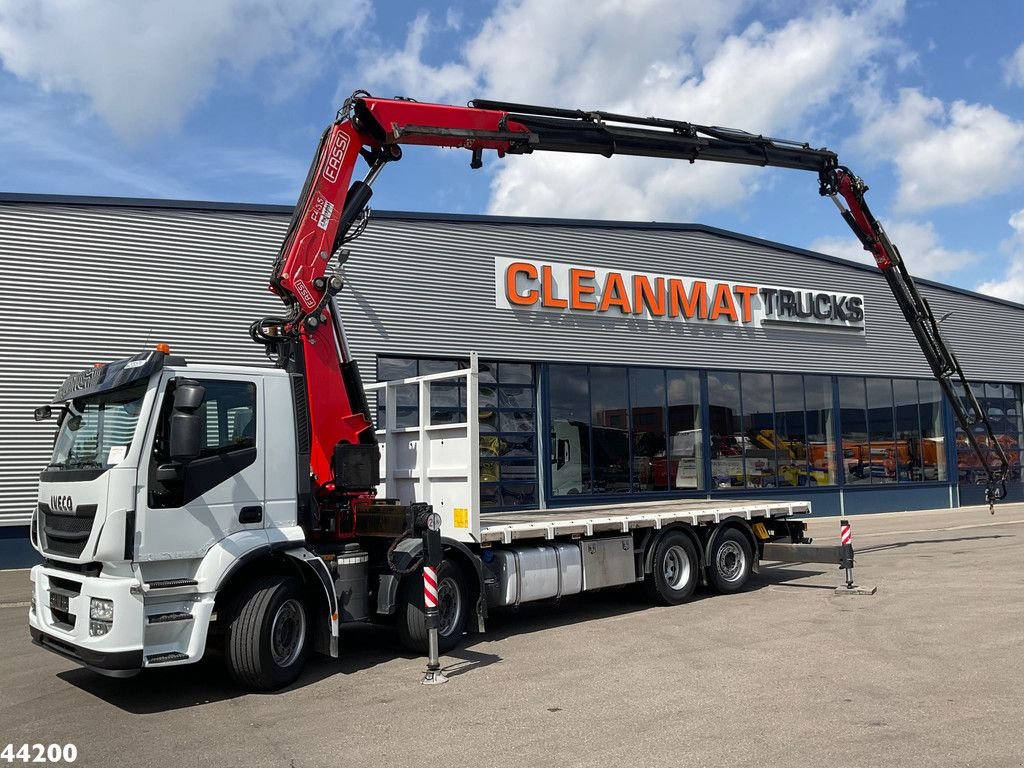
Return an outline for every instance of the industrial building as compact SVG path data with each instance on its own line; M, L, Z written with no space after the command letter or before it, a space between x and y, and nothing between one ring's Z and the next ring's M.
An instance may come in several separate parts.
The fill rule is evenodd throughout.
M808 499L824 514L923 509L981 502L980 471L880 273L875 268L707 226L375 212L364 235L352 244L339 304L351 350L367 383L463 367L475 351L480 360L481 504L483 512L674 497ZM50 456L53 422L34 422L32 409L47 402L66 375L99 362L129 356L159 341L190 361L257 364L266 359L247 334L252 320L281 311L265 284L292 211L286 206L0 194L0 254L7 265L9 315L0 332L0 568L32 563L28 534L38 476ZM1023 306L923 280L921 287L969 376L1012 463L1010 499L1024 499L1020 471ZM428 415L414 398L398 402L397 425L455 423L468 417L459 385L435 386Z

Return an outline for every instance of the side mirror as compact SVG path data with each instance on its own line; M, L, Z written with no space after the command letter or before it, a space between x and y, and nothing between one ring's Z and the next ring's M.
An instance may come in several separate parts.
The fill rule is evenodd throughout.
M189 413L196 411L202 404L205 397L205 388L200 384L193 380L182 379L178 380L174 392L174 410Z
M34 409L34 418L37 422L45 420L50 418L52 414L52 409L48 404Z
M205 397L205 389L195 381L183 380L178 383L175 389L173 410L170 416L168 440L168 454L171 459L177 461L186 461L196 458L201 453L202 415L196 412L202 404Z

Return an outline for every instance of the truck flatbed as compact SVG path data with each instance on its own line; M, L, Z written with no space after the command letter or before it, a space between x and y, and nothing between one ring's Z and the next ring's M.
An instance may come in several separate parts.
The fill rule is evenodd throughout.
M611 506L607 505L582 506L532 511L484 513L480 515L480 542L510 544L516 540L536 538L545 539L567 536L590 536L605 532L627 533L635 529L650 528L659 529L671 523L684 522L694 525L701 523L716 523L728 517L738 517L748 520L758 517L784 517L811 512L810 502L793 501L677 499L664 501L634 502Z

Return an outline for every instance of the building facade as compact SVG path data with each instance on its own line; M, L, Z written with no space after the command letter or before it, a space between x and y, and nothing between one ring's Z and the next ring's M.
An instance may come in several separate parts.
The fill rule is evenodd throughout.
M810 498L819 513L855 513L955 506L981 502L980 471L880 273L871 267L703 226L380 213L352 246L339 305L349 343L367 383L451 369L480 356L481 499L484 511L688 496ZM252 319L277 313L281 304L266 290L266 280L292 211L288 207L0 195L0 252L6 264L11 319L0 328L0 568L28 560L27 535L37 476L49 457L52 425L32 421L32 408L47 401L66 374L99 361L124 357L160 341L194 362L265 364L247 332ZM1024 498L1019 466L1024 307L927 281L921 287L972 382L1013 464L1010 497ZM419 414L417 402L398 400L399 424L465 420L465 394L456 386L434 385L429 414Z

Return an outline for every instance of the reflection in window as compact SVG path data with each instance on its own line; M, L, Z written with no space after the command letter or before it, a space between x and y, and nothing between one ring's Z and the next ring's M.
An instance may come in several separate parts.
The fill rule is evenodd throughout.
M920 454L921 470L921 479L925 481L947 480L948 476L943 420L943 396L939 383L933 380L920 380L918 384L919 398L919 421L921 432L921 450Z
M776 485L781 486L797 486L813 484L809 466L807 445L803 381L801 375L787 374L775 374L773 378L775 417L774 445L776 452Z
M665 469L666 443L665 435L666 407L665 371L660 369L634 368L629 370L630 413L631 420L632 468L634 489L638 491L668 490L668 478ZM655 471L660 465L661 471Z
M552 491L555 496L565 496L591 493L589 422L590 418L588 368L581 365L551 365L549 369L550 390L551 450L551 479Z
M777 469L775 457L777 440L774 424L772 389L772 375L765 373L741 373L741 382L743 418L743 442L745 461L745 487L771 487L777 484Z
M707 375L708 387L711 474L714 486L720 488L743 487L745 483L743 444L744 437L742 429L739 373L711 370Z
M898 448L894 439L894 428L892 382L890 379L867 378L865 382L866 386L869 444L868 457L862 461L861 469L863 474L868 477L873 484L895 482L898 465Z
M627 368L593 366L590 370L591 417L591 448L593 460L593 492L598 493L624 493L630 491L630 464Z
M806 414L807 442L807 459L808 485L833 485L837 483L836 462L836 453L833 412L833 392L832 381L829 376L803 376Z
M666 374L668 410L668 460L660 465L665 472L669 488L681 490L704 488L702 452L703 442L701 429L700 380L697 372L668 370ZM657 476L659 464L655 463L654 468ZM657 481L658 488L664 487L663 483Z
M693 371L679 371L654 368L566 365L549 366L551 422L551 478L553 495L652 493L703 487L699 375Z
M972 382L971 387L985 416L989 419L996 440L1005 453L1010 465L1009 480L1018 483L1021 478L1020 443L1022 430L1021 415L1021 394L1019 385L1009 384ZM983 464L971 447L964 432L958 427L956 433L957 471L959 484L985 483L987 475ZM994 452L989 446L990 439L981 424L975 427L975 433L980 444L986 461L994 466L997 462ZM963 388L956 384L954 389L963 400ZM965 406L970 413L972 408L964 401Z
M870 475L867 466L870 460L869 449L866 392L863 378L839 377L840 416L842 428L842 459L846 484L863 484L870 483Z
M853 485L934 481L946 478L942 398L938 384L933 381L872 378L863 379L841 377L839 389L843 433L842 446L846 482Z

